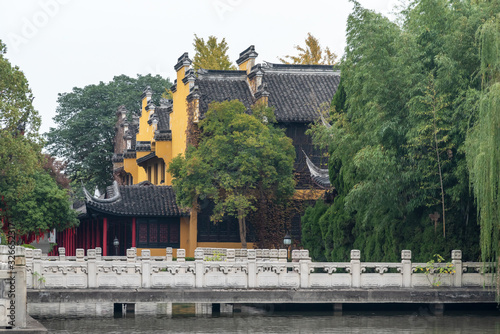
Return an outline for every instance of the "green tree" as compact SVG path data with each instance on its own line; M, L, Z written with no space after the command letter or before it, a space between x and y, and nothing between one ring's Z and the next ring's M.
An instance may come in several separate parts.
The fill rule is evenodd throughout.
M276 203L286 202L294 193L293 166L295 151L290 139L284 135L283 131L273 126L274 114L272 109L260 106L254 107L252 115L248 114L244 105L236 100L211 104L204 120L200 122L201 135L198 147L191 146L187 149L185 157L179 156L173 159L168 169L174 177L173 184L179 204L184 207L190 207L199 198L210 198L216 203L212 220L219 221L225 214L238 218L242 247L246 249L246 216L254 210L260 193L272 194Z
M330 129L318 124L312 130L318 144L329 147L329 168L331 182L338 193L331 210L318 207L322 214L310 213L307 218L310 231L320 231L323 238L322 251L327 256L345 256L334 252L336 246L346 241L349 247L360 249L367 260L397 260L401 249L411 249L416 260L426 260L436 253L445 254L454 248L461 249L469 259L476 260L479 255L479 229L475 223L476 218L474 200L469 191L469 176L465 154L467 132L470 124L474 124L479 113L481 90L481 65L476 33L480 27L500 10L500 2L435 0L413 1L400 11L397 24L353 1L354 7L347 24L347 47L341 63L342 85L332 103ZM435 231L432 213L440 212L440 221L446 229L446 235ZM339 226L350 231L344 234L333 233ZM477 132L470 133L471 142ZM481 152L475 146L472 151Z
M486 21L479 31L478 35L481 49L481 62L480 71L482 82L477 119L467 138L467 154L468 166L471 177L471 183L478 206L478 212L481 229L481 247L483 260L495 260L500 267L500 149L500 52L499 48L500 40L500 17L495 16ZM500 287L500 277L497 270L497 294Z
M199 37L195 33L195 36L193 45L195 49L195 55L193 61L193 66L196 71L201 68L211 70L235 70L236 68L231 62L227 53L229 47L224 37L219 43L215 36L209 36L207 41Z
M116 122L115 112L120 105L125 105L128 111L136 113L140 110L141 95L146 87L150 86L155 94L153 100L157 105L160 97L171 85L168 79L164 79L159 76L139 75L135 79L121 74L115 77L111 82L85 86L84 88L73 88L72 92L59 94L57 112L54 118L57 128L51 128L47 135L48 141L48 149L53 155L64 158L67 163L66 173L78 188L81 180L90 187L104 187L112 181L112 164L111 159L113 152L114 126Z
M23 73L17 67L13 67L5 57L6 49L5 45L0 41L0 186L0 217L3 223L7 223L16 230L18 236L33 232L45 231L54 227L63 228L76 222L76 215L70 207L70 203L67 191L59 188L54 180L47 171L42 168L43 158L41 151L41 142L38 132L40 118L32 105L33 97L27 81Z
M310 32L305 41L306 46L302 47L297 45L294 48L300 53L296 56L287 55L283 58L279 58L282 63L289 64L317 65L335 65L336 63L337 55L331 51L328 47L322 49L318 39L314 37Z

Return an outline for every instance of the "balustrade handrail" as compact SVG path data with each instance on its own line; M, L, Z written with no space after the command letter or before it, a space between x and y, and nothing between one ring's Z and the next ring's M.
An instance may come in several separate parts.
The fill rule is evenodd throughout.
M312 262L307 250L293 250L290 263L287 250L243 250L225 249L224 256L207 257L208 250L204 249L195 249L195 261L186 261L184 249L178 249L175 260L172 248L167 248L165 256L151 256L150 250L143 249L139 257L135 248L127 249L127 256L103 256L99 248L87 250L86 256L83 249L76 249L76 256L65 256L65 248L59 248L59 257L43 257L40 250L26 249L28 288L188 288L337 288L341 287L358 288L385 288L390 287L409 288L428 287L433 285L438 274L440 285L451 287L488 286L493 284L492 273L484 269L486 264L473 262L461 262L461 251L452 251L453 274L440 274L432 270L428 273L417 270L417 267L426 267L427 263L411 263L411 251L403 249L400 262L361 262L360 251L351 250L351 260L347 262ZM449 264L435 263L436 268Z

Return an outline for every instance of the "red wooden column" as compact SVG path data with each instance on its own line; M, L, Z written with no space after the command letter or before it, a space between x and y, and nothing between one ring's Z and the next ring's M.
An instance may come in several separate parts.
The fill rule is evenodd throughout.
M103 256L107 256L107 219L105 216L103 219L103 241L102 254Z
M91 245L90 238L91 237L90 230L90 226L91 222L87 221L86 235L86 245L85 250L90 249Z
M91 227L91 232L92 230L91 235L92 235L91 240L91 249L95 249L96 245L95 244L95 234L94 219L92 219L91 222L92 226Z
M97 218L96 225L96 247L101 247L101 230L99 221Z
M136 217L133 217L132 220L132 247L136 247Z

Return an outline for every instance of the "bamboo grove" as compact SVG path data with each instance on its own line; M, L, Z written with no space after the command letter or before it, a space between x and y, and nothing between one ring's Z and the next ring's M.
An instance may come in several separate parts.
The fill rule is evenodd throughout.
M365 260L397 260L401 249L411 249L415 260L426 261L436 253L447 254L453 249L463 249L466 260L478 260L482 253L485 260L495 256L499 247L500 117L499 55L500 41L499 19L500 1L421 0L410 2L398 12L393 20L366 9L356 2L347 23L347 45L341 63L342 80L330 108L330 128L318 123L310 130L317 144L328 148L330 177L336 196L331 203L320 202L308 209L302 219L303 244L317 260L347 260L350 249L360 249Z

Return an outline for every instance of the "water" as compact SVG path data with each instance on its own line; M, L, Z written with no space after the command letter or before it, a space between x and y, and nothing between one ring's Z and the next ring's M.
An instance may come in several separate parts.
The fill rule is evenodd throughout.
M221 317L217 316L209 317L139 317L96 319L39 319L51 333L181 333L403 333L500 333L500 312L494 309L478 309L451 311L446 311L444 316L432 316L425 307L411 311L396 311L362 310L344 312L342 316L335 316L325 312L280 312L274 311L248 315L236 314L232 317Z

